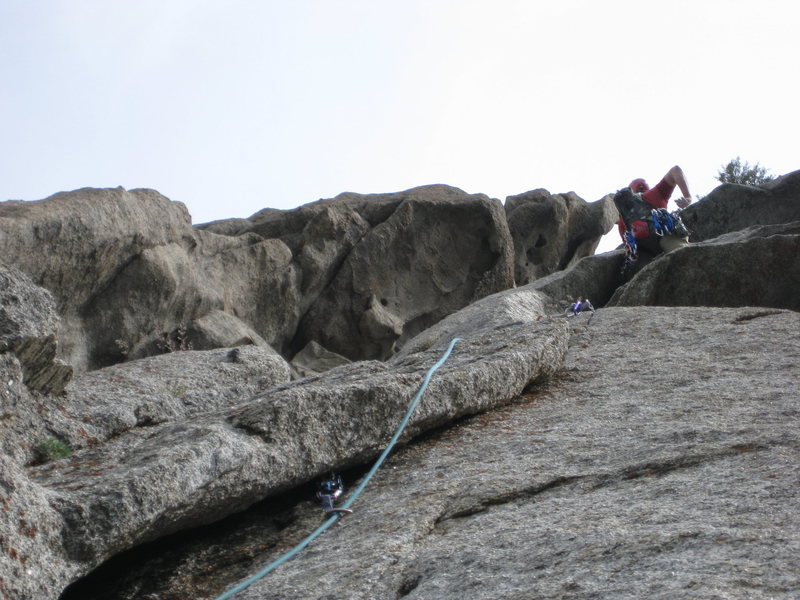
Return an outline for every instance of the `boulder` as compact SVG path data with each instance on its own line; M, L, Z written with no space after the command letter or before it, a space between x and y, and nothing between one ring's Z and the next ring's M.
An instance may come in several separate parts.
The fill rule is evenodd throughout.
M757 306L800 310L800 299L797 284L800 279L800 262L796 259L800 252L800 234L776 234L775 231L797 231L799 224L750 229L745 232L695 244L659 257L640 271L630 282L619 288L608 302L607 306L640 306L644 305L728 307L745 306ZM762 238L759 233L769 235Z
M569 268L541 278L523 287L540 292L548 298L548 310L562 312L578 299L589 299L595 307L602 307L607 303L623 280L621 269L624 262L624 251L616 250L611 252L585 257Z
M45 396L32 396L19 388L19 364L13 360L0 361L0 373L7 384L0 389L3 401L0 425L2 449L20 463L28 464L52 461L54 457L43 451L49 443L62 447L65 455L84 449L97 448L106 442L132 430L149 431L154 425L193 418L208 412L232 406L255 394L290 380L290 368L283 358L268 346L247 345L236 348L186 352L174 352L78 374L58 400Z
M250 344L265 346L269 344L254 330L235 316L220 310L215 310L208 313L191 323L185 335L191 341L192 349L197 350L205 350L232 347ZM181 340L176 340L179 344Z
M60 193L38 202L0 202L0 251L5 259L52 293L62 322L58 334L62 356L80 372L170 350L181 330L188 330L191 324L222 311L239 320L243 331L248 328L276 348L283 348L292 337L302 311L299 270L288 247L279 240L266 240L254 233L231 237L194 229L184 204L170 201L154 190L86 189ZM191 330L202 338L185 340L185 347L196 344L201 348L210 341L202 331Z
M158 193L150 190L135 190L131 192L119 189L87 189L57 194L47 199L33 202L15 201L0 203L0 249L5 261L26 273L37 284L53 292L57 311L62 319L58 336L62 344L63 358L79 370L92 362L86 355L86 342L92 338L94 332L85 330L81 310L113 282L118 272L146 248L174 241L188 247L193 241L189 215L184 206L169 202Z
M691 232L690 241L694 242L708 240L730 232L742 230L754 226L769 225L800 221L800 171L794 171L760 187L732 184L724 184L716 188L708 195L682 212L682 219Z
M290 211L264 210L251 217L192 228L187 209L152 190L85 189L57 194L39 202L0 202L0 250L4 258L53 294L60 323L61 356L80 372L177 349L204 348L214 344L229 345L243 338L260 339L288 357L313 341L350 358L385 358L399 345L429 325L478 298L511 286L511 244L500 204L482 195L471 196L449 186L428 186L394 194L376 195L344 194ZM217 339L222 318L240 331ZM203 328L214 320L216 333Z
M302 318L294 344L300 349L313 339L329 350L351 359L384 359L410 339L431 325L475 300L513 286L512 247L501 204L483 195L469 195L460 190L446 186L426 186L380 200L378 207L391 206L393 210L379 213L384 220L374 225L350 251L334 278ZM349 193L342 201L369 205L368 200ZM376 217L372 214L366 214L365 222Z
M389 194L376 197L366 197L360 202L344 194L334 199L315 202L287 211L264 209L248 219L221 221L197 226L202 230L237 236L248 234L258 235L262 239L279 240L288 248L302 275L301 285L303 294L300 310L301 315L331 281L352 249L374 225L389 217L387 212L377 223L367 220L374 217L372 207L380 206L389 211L399 203L402 196L398 194Z
M617 218L612 196L607 196L597 202L587 203L573 192L565 194L550 194L547 190L537 189L523 194L507 197L505 204L508 225L514 245L514 277L517 285L524 285L555 272L566 269L581 259L593 254L603 235L609 232Z

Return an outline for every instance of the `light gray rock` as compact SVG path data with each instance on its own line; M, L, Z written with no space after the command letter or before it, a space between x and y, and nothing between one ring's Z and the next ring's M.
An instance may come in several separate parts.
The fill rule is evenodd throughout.
M36 447L53 439L73 450L97 448L109 440L135 429L149 431L154 425L191 419L203 414L239 404L251 396L290 380L290 368L284 359L269 347L248 345L236 348L205 351L175 352L121 364L78 375L68 386L64 395L56 400L52 397L23 395L19 388L14 361L0 364L0 373L9 384L0 387L3 401L2 445L6 452L23 464L53 460Z
M621 270L624 260L624 251L616 250L611 252L585 257L569 268L541 278L523 287L526 289L535 290L545 295L549 299L548 308L551 312L563 311L578 299L589 299L595 307L601 307L606 304L623 281Z
M12 201L0 203L0 248L5 261L23 271L37 284L54 294L56 309L62 320L58 335L66 362L81 370L90 362L86 346L93 333L85 330L83 311L93 298L113 282L121 268L133 260L145 249L173 242L188 248L194 243L189 215L183 204L171 203L158 193L150 190L135 190L130 192L118 188L105 190L87 189L57 194L47 199L33 202ZM117 320L124 320L125 315L118 315Z
M130 396L116 418L127 429L107 442L29 471L32 481L48 490L49 501L63 520L64 561L88 571L116 553L174 531L208 522L246 507L264 497L301 484L333 468L346 468L376 457L398 423L428 368L440 358L440 348L434 347L399 358L390 365L367 361L338 367L322 375L271 388L229 409L192 413L190 420L173 413L174 422L134 428L135 409L150 394L146 388L136 397ZM534 292L516 296L515 321L509 322L497 316L504 311L499 304L493 318L497 326L474 332L468 329L451 357L430 382L429 390L410 423L403 441L455 419L499 406L519 396L528 386L548 380L560 367L567 341L565 321L538 323L535 319L540 301ZM98 378L137 364L143 373L157 361L184 355L188 358L198 353L186 352L121 365L83 376ZM85 397L95 406L103 400L88 397L97 387L84 378L85 391L75 397ZM130 390L131 384L112 377L106 385L119 384ZM260 347L248 346L238 350L253 352ZM159 406L160 414L168 412L168 406Z
M221 221L201 226L203 230L231 235L254 234L270 239L279 239L291 250L302 277L300 310L303 316L290 347L298 351L311 341L350 359L383 359L417 333L471 301L513 285L511 266L511 242L500 203L481 194L471 195L450 186L430 185L390 194L344 194L287 211L266 209L245 220Z
M388 363L393 364L401 364L408 357L418 353L432 350L444 352L453 338L461 336L475 336L488 335L506 330L511 331L534 320L541 320L546 313L545 298L537 292L526 288L517 288L488 296L447 317L409 341Z
M26 386L33 391L59 395L72 377L72 368L56 358L58 345L55 335L59 321L52 295L46 290L35 285L24 273L13 267L0 263L0 354L7 352L13 353L21 365Z
M573 332L563 368L557 380L530 390L515 403L457 423L394 453L353 506L355 513L336 524L299 555L237 595L237 599L278 598L353 600L380 598L644 598L793 598L800 587L794 556L800 548L800 504L795 491L800 453L796 383L800 360L795 338L800 322L796 312L752 308L721 309L710 314L699 308L617 308L566 321ZM286 552L321 523L320 507L298 495L295 506L265 504L237 519L173 543L172 551L142 559L129 556L96 587L77 587L67 600L113 597L123 600L176 596L212 599ZM129 586L112 585L125 579Z
M742 230L754 226L769 225L800 221L800 170L785 175L766 185L757 187L734 184L723 184L714 190L700 201L691 205L682 212L682 219L691 232L690 242L709 240L730 232Z
M421 187L377 199L383 219L369 230L347 256L333 280L301 320L295 343L299 349L311 340L350 359L383 359L390 355L394 344L398 347L428 327L473 301L513 285L512 244L501 203L481 194L470 195L456 188L442 185ZM349 194L340 201L369 206L372 198Z
M88 295L57 299L72 317L60 331L71 340L74 355L106 360L113 346L133 357L161 341L169 351L191 344L189 329L222 339L247 328L285 352L308 335L294 336L301 319L332 289L340 289L342 313L358 332L361 351L391 357L385 362L363 361L288 383L290 367L269 346L249 345L229 350L175 352L82 374L58 397L33 391L21 384L26 356L0 350L0 590L13 597L49 600L107 559L134 547L160 564L159 576L122 555L127 577L142 593L92 585L98 598L214 597L300 540L321 521L319 508L301 500L303 487L332 469L345 470L349 483L384 447L422 379L453 337L460 337L453 354L435 375L401 442L417 441L390 460L347 519L326 534L325 540L240 597L348 598L707 597L792 597L800 588L793 561L800 547L797 496L798 313L774 308L613 308L567 320L546 315L565 298L607 294L620 252L580 261L571 268L524 287L489 294L510 271L509 245L492 238L498 203L442 185L379 198L348 194L284 215L270 209L243 221L193 230L174 205L156 193L116 190L68 195L58 200L82 211L103 210L136 222L144 205L166 221L138 239L123 231L99 239L98 265L128 258L98 286L97 274L86 275ZM796 282L797 226L791 222L738 231L658 258L619 292L634 303L690 302L788 304ZM92 261L75 241L89 229L91 213L77 219L44 202L0 205L0 229L59 239L71 269ZM265 499L242 531L213 527L218 542L200 543L202 531L192 533L193 553L174 570L162 554L163 536L216 521ZM435 306L422 319L381 293L384 284L415 292L423 305ZM441 254L422 278L401 257L415 257L408 244ZM42 464L38 445L47 440L65 444L74 454ZM670 269L698 271L693 290L671 290ZM398 262L399 281L362 258L384 253ZM448 226L464 218L458 243L469 241L476 253L464 261L464 247L449 248ZM49 334L47 311L15 326ZM23 263L51 283L61 277L27 256ZM63 599L94 597L77 585ZM472 200L489 217L473 221ZM403 226L408 221L433 223L429 230ZM4 250L24 247L3 237ZM7 297L0 305L13 312L14 298ZM361 298L357 311L344 299Z
M742 241L726 241L731 238L695 244L659 257L640 271L629 283L618 289L607 306L636 306L649 305L672 306L759 306L800 310L800 261L796 260L800 252L800 235L772 235L768 237L757 237L752 230Z
M57 598L66 583L81 573L74 565L64 560L62 546L62 518L49 502L50 493L45 489L33 483L20 465L8 456L0 454L0 598L12 600L41 600Z
M482 195L470 195L449 186L428 186L394 194L376 195L344 194L290 211L263 210L249 219L218 222L193 229L186 207L152 190L85 189L57 194L41 201L0 203L0 254L54 296L60 320L61 357L80 372L173 350L232 344L230 333L218 339L221 313L241 322L235 327L252 339L260 338L287 357L293 355L312 340L348 358L386 358L398 344L475 299L512 286L511 243L500 203ZM216 322L214 335L207 328L210 319Z
M193 350L206 350L218 348L227 348L250 344L264 346L269 345L258 333L236 317L223 311L215 310L192 322L186 333L187 340L191 340Z
M0 251L5 259L53 294L61 321L57 336L61 344L62 357L79 372L165 351L196 320L221 312L234 316L272 346L282 349L291 340L302 312L301 275L289 248L279 240L266 240L250 232L234 238L194 229L184 204L172 202L154 190L127 190L121 189L85 189L57 194L37 202L0 202ZM197 339L198 347L209 341ZM187 348L194 340L186 339Z
M509 229L513 240L515 257L514 273L516 285L524 285L551 274L568 268L584 257L592 256L603 235L610 231L618 217L611 195L595 202L587 203L573 192L565 194L550 194L547 190L537 189L523 194L507 197L505 207Z
M28 276L12 266L0 263L0 351L6 351L20 339L48 337L57 328L58 319L53 298L49 292L35 285Z
M589 320L572 320L574 333L561 378L510 406L466 421L407 449L390 460L345 518L305 551L235 597L242 600L280 598L350 600L381 598L425 599L620 598L794 598L800 588L796 559L800 546L800 503L796 491L800 460L798 394L795 383L800 370L800 354L796 342L800 318L796 312L755 309L625 308L601 310ZM298 508L284 544L257 557L241 556L252 572L279 555L319 522L319 508L309 504ZM182 582L185 590L197 585L213 598L206 579Z
M333 368L348 364L352 362L342 356L327 350L317 343L312 341L300 352L294 356L290 364L303 377L311 375L317 375Z

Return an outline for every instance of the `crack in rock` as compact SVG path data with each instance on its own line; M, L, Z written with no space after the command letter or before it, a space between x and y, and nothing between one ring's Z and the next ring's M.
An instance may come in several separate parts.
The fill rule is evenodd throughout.
M672 459L642 463L610 474L593 474L558 477L544 483L480 499L465 507L463 505L453 510L445 510L435 521L435 528L446 521L465 518L488 511L494 507L516 502L534 501L540 499L544 494L566 487L582 486L588 491L597 490L615 483L665 475L676 471L695 468L708 463L744 453L762 451L768 449L769 445L761 443L742 443L699 454L680 456Z

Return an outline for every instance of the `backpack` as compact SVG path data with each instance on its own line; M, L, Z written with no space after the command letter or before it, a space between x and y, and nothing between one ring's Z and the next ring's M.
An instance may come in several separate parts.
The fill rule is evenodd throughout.
M626 230L632 230L634 221L644 221L652 224L652 212L654 208L643 199L642 194L633 192L629 186L616 192L613 199L621 219ZM645 235L636 235L637 238L648 237Z

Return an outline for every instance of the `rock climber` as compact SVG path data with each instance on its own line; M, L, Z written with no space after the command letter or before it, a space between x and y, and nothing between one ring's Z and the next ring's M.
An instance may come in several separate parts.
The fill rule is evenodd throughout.
M671 168L655 187L651 188L644 179L638 178L631 181L628 187L621 190L615 195L614 200L620 215L618 223L619 232L625 246L628 262L635 262L640 248L652 255L669 252L688 245L688 232L676 212L670 214L667 210L667 204L677 186L683 195L674 201L680 210L685 208L693 201L687 180L681 167L676 165Z

